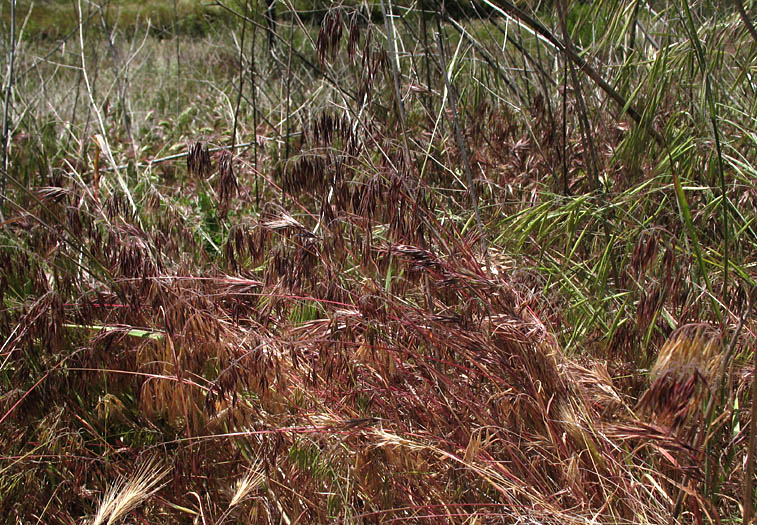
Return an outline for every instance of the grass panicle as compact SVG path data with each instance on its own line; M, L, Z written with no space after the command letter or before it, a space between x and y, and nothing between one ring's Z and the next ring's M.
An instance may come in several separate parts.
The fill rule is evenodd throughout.
M150 23L134 2L18 6L19 36L0 51L8 113L7 180L0 239L0 512L13 522L66 523L604 523L691 524L749 521L754 511L755 319L750 313L757 275L754 40L745 16L749 8L696 1L649 3L453 2L219 2L201 6L181 1L157 3ZM66 24L45 26L54 11Z

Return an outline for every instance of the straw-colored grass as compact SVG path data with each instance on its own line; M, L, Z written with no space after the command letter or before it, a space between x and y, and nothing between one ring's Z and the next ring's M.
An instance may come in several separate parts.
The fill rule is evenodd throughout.
M645 523L650 524L747 522L752 518L756 435L752 422L757 181L754 63L757 46L737 10L701 2L598 2L573 4L489 1L472 3L346 3L325 9L237 0L204 6L162 2L160 31L112 5L81 2L69 34L43 35L44 17L27 26L16 48L9 117L10 140L0 250L0 510L11 522L68 523ZM203 23L201 32L180 23L189 11ZM10 47L2 43L0 70L5 71Z

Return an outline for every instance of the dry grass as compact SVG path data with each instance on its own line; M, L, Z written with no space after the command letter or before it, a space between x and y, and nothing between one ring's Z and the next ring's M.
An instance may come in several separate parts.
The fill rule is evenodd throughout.
M161 488L160 482L168 472L160 469L152 463L148 462L139 467L130 477L124 477L115 482L103 495L96 514L91 521L91 525L110 525L119 521L142 503L148 499Z
M723 143L729 183L722 198L709 134L699 134L695 74L675 76L653 57L625 62L620 54L630 34L611 24L593 41L584 21L611 11L617 23L627 12L606 1L570 11L568 22L603 74L619 63L619 86L644 73L634 100L650 121L637 125L606 110L602 92L583 86L594 135L593 146L581 136L576 93L555 53L521 29L505 55L493 34L506 20L494 16L465 22L463 35L443 16L438 40L433 17L402 9L391 55L382 28L351 7L332 10L317 29L290 13L278 23L271 54L263 42L267 25L259 4L249 5L258 33L246 28L256 56L234 49L233 38L186 43L182 78L173 84L175 68L156 79L144 55L154 53L170 66L170 47L148 39L143 52L118 33L132 66L103 68L107 47L88 49L95 103L100 105L123 184L106 168L77 74L38 64L41 76L61 81L50 101L62 100L66 88L83 98L57 109L41 103L44 87L22 78L16 90L30 101L14 135L0 257L0 513L46 523L302 523L715 523L739 519L749 441L754 321L748 314L754 278L754 123L736 63L747 63L752 51L713 61L714 82L735 82L742 91L719 92L724 134L742 128L746 133ZM701 38L749 38L730 21L703 26ZM672 39L679 20L666 11L642 21ZM694 56L690 39L665 43L671 64ZM107 95L119 75L129 77L125 109ZM538 78L533 66L506 84L501 72L521 69L524 62L549 69L552 78ZM220 151L236 121L248 146ZM133 117L136 149L123 128L124 110ZM667 144L660 147L644 127L653 120ZM244 77L241 111L233 115L240 70ZM454 85L458 108L448 115L445 97ZM478 193L482 228L471 205L470 191ZM598 176L587 173L593 147ZM651 55L648 39L634 52ZM721 205L733 206L724 225Z

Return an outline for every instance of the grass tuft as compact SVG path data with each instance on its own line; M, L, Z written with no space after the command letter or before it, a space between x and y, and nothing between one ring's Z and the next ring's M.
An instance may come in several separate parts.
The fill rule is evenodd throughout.
M8 164L0 242L0 513L13 522L88 523L520 523L747 523L754 511L755 318L750 314L757 274L754 41L741 13L705 2L483 3L316 3L220 1L208 6L188 2L44 3L18 28L15 52L5 39L0 48L0 71L14 62L8 117ZM30 7L19 2L19 21Z

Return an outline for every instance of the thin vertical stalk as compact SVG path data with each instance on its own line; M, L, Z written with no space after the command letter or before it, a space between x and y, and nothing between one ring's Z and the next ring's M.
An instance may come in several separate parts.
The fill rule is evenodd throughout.
M534 43L536 47L537 58L533 57L524 46L522 35L522 25L518 24L519 32L519 36L517 40L510 34L508 30L500 25L495 18L490 18L489 21L498 31L504 37L503 48L506 42L513 45L517 50L531 65L535 71L539 72L539 78L544 90L544 96L549 101L549 94L545 83L548 82L554 86L558 84L553 78L551 73L547 72L543 66L544 60L541 54L541 41L537 39Z
M250 83L253 118L253 163L256 175L255 178L255 205L259 207L259 187L258 164L258 143L257 139L258 119L257 96L256 73L256 59L255 61L257 25L253 23L252 28L252 38L250 50ZM258 4L253 3L253 9ZM254 17L255 11L252 12Z
M431 87L431 71L430 58L428 39L428 32L425 13L425 1L422 0L420 13L421 29L421 33L423 41L425 71L426 75L426 88L427 92L424 96L425 104L430 114L434 113L432 92Z
M74 101L71 112L70 121L73 124L76 118L81 91L81 86L83 77L81 72L79 72L77 80L74 98ZM66 141L62 151L67 151L72 137L75 139L76 137L74 133L72 129L66 136ZM73 8L76 9L76 3L72 1ZM95 192L95 197L97 200L97 195Z
M13 82L13 77L15 54L15 12L16 0L11 0L10 25L10 49L9 56L8 75L5 93L2 142L2 177L0 185L0 221L4 221L4 216L3 211L5 202L7 173L8 167L8 148L11 95Z
M632 13L631 18L629 31L630 33L628 42L627 59L630 58L631 54L634 52L638 20L638 15L641 3L641 0L636 0Z
M236 145L236 140L238 121L238 116L241 104L242 94L244 83L244 53L245 33L248 15L248 0L245 0L244 9L244 17L242 17L242 27L240 40L239 59L239 82L237 98L235 108L233 123L233 128L230 147Z
M734 3L741 19L751 36L753 40L757 43L757 30L752 23L748 14L746 12L742 0L734 0Z
M526 80L525 82L527 99L529 102L533 101L530 86L531 82L526 59L527 53L520 52L521 57L523 66L523 74ZM518 37L521 44L522 42L522 33L523 29L522 25L518 25ZM549 104L548 103L549 99L545 97L545 103ZM503 43L503 56L505 47ZM522 45L521 45L520 49L523 49Z
M564 66L562 104L562 158L564 193L566 196L570 194L569 180L568 175L568 166L567 155L568 151L567 146L567 80L568 58L564 56Z
M505 68L499 64L496 58L490 55L484 46L480 44L476 38L458 22L452 18L445 12L443 15L445 21L450 23L473 47L482 59L495 71L499 73L498 78L506 85L509 90L517 96L520 103L524 107L530 105L530 103L519 90L516 84L509 79ZM507 62L509 57L503 52L503 59Z
M173 24L173 35L175 43L176 53L176 86L177 96L175 97L176 109L176 115L178 116L181 111L181 103L178 94L181 93L181 71L180 48L180 40L178 36L178 17L177 0L173 0L174 19Z
M86 104L87 110L86 117L84 121L84 128L81 137L78 155L80 162L85 163L88 150L90 126L93 118L93 110L91 104ZM91 98L96 94L99 72L99 68L95 67L93 77L90 85L88 79L85 85ZM89 21L94 15L92 12L92 2L87 2L87 14L86 19L87 21L86 32L80 35L80 40L89 37ZM98 46L92 46L92 53L95 66L99 64ZM78 0L72 0L74 11L79 9ZM86 78L83 70L80 70L80 79L82 82ZM83 20L79 20L79 26L83 24ZM83 57L83 48L81 51Z
M81 62L83 77L90 101L90 105L96 116L101 134L98 141L99 145L105 154L115 174L118 183L128 200L131 209L139 223L139 217L136 204L130 191L113 156L111 147L108 140L108 136L104 121L101 113L94 98L93 92L88 78L84 50L83 21L83 17L81 5L81 0L78 0L78 15Z
M693 43L698 64L705 81L705 97L708 105L710 122L712 126L717 158L717 164L721 195L721 200L720 204L723 236L724 240L723 257L723 274L722 297L723 305L727 308L728 300L729 256L729 235L728 218L729 210L726 184L725 180L719 129L717 122L717 113L709 73L710 69L706 61L704 51L697 33L687 0L683 0L683 4L690 38ZM722 321L725 323L725 316Z
M750 426L749 437L744 477L743 488L743 523L751 525L754 514L754 495L753 484L755 453L757 449L757 350L753 354L752 400ZM749 311L754 298L754 290L749 298Z
M275 50L276 26L277 21L276 12L276 8L275 6L276 0L266 0L266 6L265 15L266 27L268 35L268 49L269 53L272 58Z
M282 173L282 190L284 189L283 178L288 167L287 165L290 153L290 119L291 85L291 62L293 50L293 39L294 23L290 21L290 26L288 46L287 64L285 86L286 95L285 108L285 154L283 166L284 173ZM285 191L281 191L282 206L284 203L285 195Z
M128 82L127 73L128 61L124 61L123 67L119 70L120 59L113 40L113 33L106 20L103 10L103 4L96 4L106 38L111 56L114 80L117 84L117 89L122 118L124 127L132 147L134 158L138 158L138 149L135 142L132 130L131 120L127 109L126 98L126 91Z
M588 116L588 112L582 90L580 80L577 74L573 63L571 62L569 66L570 77L575 91L576 102L578 107L578 117L583 140L588 150L587 159L588 168L592 176L594 189L598 189L600 185L599 178L598 165L594 143L589 125ZM560 1L560 21L564 42L565 48L569 54L576 54L572 42L567 26L567 0Z
M468 189L479 232L482 252L485 261L487 274L491 271L491 267L488 252L488 242L485 235L479 208L478 200L473 180L470 163L458 118L456 99L456 93L450 80L447 70L447 64L442 37L441 14L437 18L437 32L441 63L441 68L448 94L447 99L449 103L454 127L456 140L461 154L468 184Z
M396 106L400 123L403 145L403 153L406 166L409 171L412 165L407 136L405 121L404 107L401 96L399 75L398 58L397 50L395 40L395 32L393 24L393 15L392 11L391 0L389 0L389 12L388 14L383 0L381 0L381 6L387 38L390 48L393 81ZM414 185L419 182L415 180Z
M520 23L524 24L536 35L541 37L559 51L566 54L569 59L604 92L619 105L628 116L645 130L660 146L664 146L665 140L661 133L642 119L642 114L624 97L603 78L599 74L596 70L571 47L566 46L549 30L514 4L506 0L498 0L496 5L490 0L483 0L484 4L504 15L513 17Z

